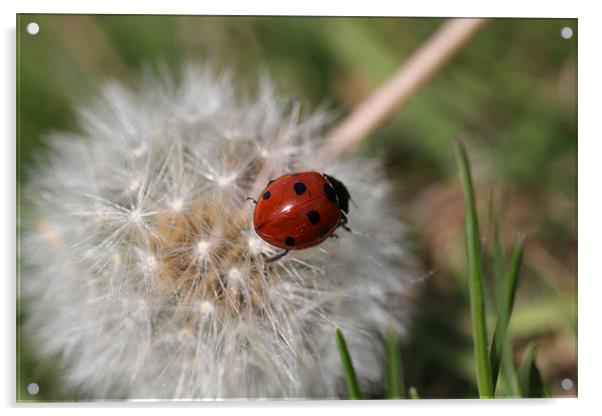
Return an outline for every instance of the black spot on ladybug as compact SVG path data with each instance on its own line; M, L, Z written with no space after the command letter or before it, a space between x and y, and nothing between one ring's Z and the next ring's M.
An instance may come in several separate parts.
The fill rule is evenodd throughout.
M319 223L320 221L320 215L318 211L312 210L307 213L310 223L315 225Z
M288 246L293 246L295 243L295 239L293 237L289 236L287 236L285 240L285 244Z
M263 199L266 200L270 198L271 194L271 192L270 191L266 191L262 196Z
M323 187L324 189L325 194L327 198L330 202L335 203L337 202L337 198L336 193L334 189L331 185L325 183Z
M307 189L304 183L300 182L296 182L293 187L297 195L301 195L305 193Z

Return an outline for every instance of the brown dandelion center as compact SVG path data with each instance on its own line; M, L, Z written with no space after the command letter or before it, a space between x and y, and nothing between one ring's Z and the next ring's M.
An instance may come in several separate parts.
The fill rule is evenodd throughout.
M207 300L216 312L225 314L238 313L246 308L258 309L267 288L267 279L264 271L266 266L262 254L253 251L250 239L255 238L254 233L250 233L248 225L249 212L242 209L230 217L225 216L216 204L200 201L184 210L160 214L155 219L153 224L156 235L152 249L160 265L158 273L162 290L171 291L181 305L191 307Z

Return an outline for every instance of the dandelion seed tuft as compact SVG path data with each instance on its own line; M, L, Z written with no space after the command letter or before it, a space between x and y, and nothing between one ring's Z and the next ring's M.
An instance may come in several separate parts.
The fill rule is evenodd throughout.
M208 253L211 246L211 243L207 241L203 240L202 240L197 243L197 253L202 257L206 257Z
M130 217L131 221L137 224L140 224L142 221L142 213L137 208L130 213Z
M179 84L172 80L148 77L133 91L117 83L107 84L97 102L79 111L80 135L54 133L49 140L53 148L46 162L34 169L26 192L38 216L30 224L26 221L21 254L30 267L20 277L27 312L26 333L41 359L60 356L64 384L72 394L95 399L129 399L328 397L343 395L341 363L333 334L335 327L344 331L362 389L382 378L382 352L375 340L391 327L403 334L413 280L404 269L403 227L391 212L388 183L379 172L378 161L343 160L325 164L317 157L327 116L321 112L309 114L298 104L277 95L266 77L252 95L226 74L192 66L186 69ZM246 198L256 197L269 181L285 173L306 170L330 173L346 183L357 205L348 216L352 230L310 249L291 252L275 264L265 260L279 252L259 238L252 226L253 205Z
M205 301L201 303L200 308L201 313L205 315L209 315L213 313L214 312L214 308L210 301Z
M176 212L180 212L182 209L184 205L184 201L183 200L178 198L171 202L170 207Z
M228 277L230 281L234 281L238 282L242 281L243 274L241 272L238 268L234 267L230 269L228 273Z

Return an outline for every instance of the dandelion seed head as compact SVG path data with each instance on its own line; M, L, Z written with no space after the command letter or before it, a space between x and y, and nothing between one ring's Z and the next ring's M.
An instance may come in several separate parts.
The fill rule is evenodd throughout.
M176 212L180 212L184 206L184 202L182 199L178 198L171 202L170 207Z
M230 174L221 175L216 178L216 180L217 184L221 187L225 187L229 185L236 179L236 175L234 173L230 173Z
M243 276L241 272L238 268L234 267L229 270L228 275L229 280L236 281L241 281Z
M141 143L141 144L132 150L131 153L132 157L136 158L140 158L145 155L146 151L147 151L147 147L146 143Z
M200 310L202 314L207 315L209 315L213 313L215 309L211 302L207 301L203 301L200 306Z
M202 257L206 257L208 255L211 245L212 244L208 241L202 240L197 243L197 247L196 247L198 255Z
M255 235L248 234L250 235L247 236L248 246L249 252L254 255L258 255L262 253L267 251L267 244L261 239Z
M138 209L133 209L135 210L131 211L130 216L131 221L137 224L140 224L142 221L142 214L140 210Z
M134 192L136 192L139 188L141 184L139 179L133 179L130 183L128 187L128 190L133 193Z
M277 95L267 77L262 79L255 94L249 94L227 74L191 66L186 69L179 84L168 78L148 77L133 91L113 82L104 88L101 99L80 111L81 137L56 133L50 142L55 146L46 163L36 168L27 191L39 217L26 225L21 252L33 271L21 277L29 317L26 329L41 357L61 356L65 385L81 395L97 399L122 397L143 399L272 397L335 397L340 394L342 371L333 331L338 326L345 334L363 387L382 378L382 347L373 341L391 327L403 334L413 280L404 269L403 227L391 212L388 183L379 172L379 161L345 160L325 164L317 157L323 129L329 117L322 112L307 115L298 104ZM285 173L311 169L332 174L347 185L357 206L348 214L353 233L339 232L339 240L330 239L314 248L291 252L275 264L265 260L281 251L260 240L252 227L253 206L245 198L257 196L269 181Z
M155 270L157 267L157 260L154 255L150 254L149 254L145 256L144 261L145 266L150 270Z
M266 159L270 156L270 155L268 150L264 148L260 148L259 150L259 154L261 158Z

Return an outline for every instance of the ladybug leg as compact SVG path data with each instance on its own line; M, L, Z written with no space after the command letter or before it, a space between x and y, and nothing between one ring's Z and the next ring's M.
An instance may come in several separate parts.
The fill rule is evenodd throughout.
M344 229L347 231L352 233L352 230L346 225L348 221L347 216L346 217L345 213L341 212L341 220L339 225Z
M339 237L338 235L333 233L333 234L330 235L330 238L338 239Z
M285 251L273 257L266 259L266 263L271 263L281 259L282 258L287 254L288 254L289 250L285 250Z
M255 204L257 204L257 200L253 199L255 198L247 197L246 200L250 200L251 201Z

